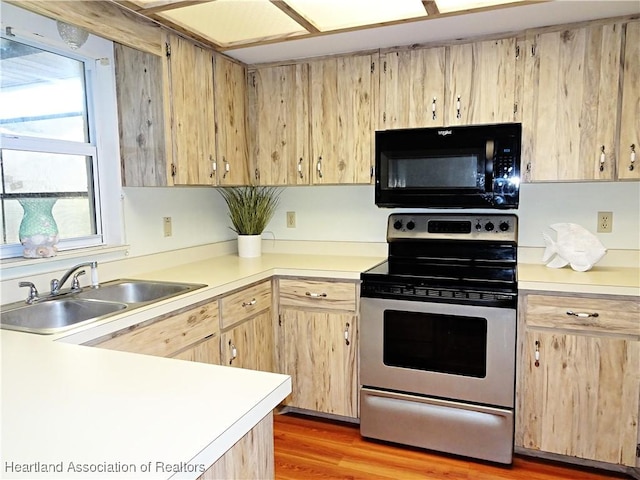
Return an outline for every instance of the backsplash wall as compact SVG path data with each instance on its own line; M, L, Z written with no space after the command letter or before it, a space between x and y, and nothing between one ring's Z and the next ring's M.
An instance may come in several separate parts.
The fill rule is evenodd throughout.
M605 183L555 183L522 185L520 207L515 213L519 216L519 245L523 247L544 247L541 234L551 224L561 222L578 223L595 234L597 211L613 211L613 233L597 235L608 249L640 250L640 182L609 182ZM226 206L216 189L204 187L141 188L124 188L124 216L127 243L131 244L130 255L137 256L233 239L236 235L229 229ZM266 239L305 241L343 241L385 243L386 220L389 214L400 209L379 209L374 205L373 186L355 186L287 187L283 189L279 208L262 237ZM173 234L170 238L163 235L162 219L165 215L172 217ZM286 211L296 211L296 228L286 228Z

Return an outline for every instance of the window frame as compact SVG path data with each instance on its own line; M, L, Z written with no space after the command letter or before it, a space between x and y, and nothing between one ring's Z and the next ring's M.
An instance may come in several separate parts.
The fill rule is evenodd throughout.
M119 137L115 80L115 62L113 42L91 34L83 46L73 51L59 37L55 21L1 1L2 13L2 37L85 62L85 87L89 142L84 143L10 134L0 134L3 149L85 155L91 157L92 165L93 185L89 185L89 196L93 192L95 208L96 235L60 240L57 248L61 251L119 245L124 243ZM22 248L19 244L0 245L0 257L4 260L22 256Z

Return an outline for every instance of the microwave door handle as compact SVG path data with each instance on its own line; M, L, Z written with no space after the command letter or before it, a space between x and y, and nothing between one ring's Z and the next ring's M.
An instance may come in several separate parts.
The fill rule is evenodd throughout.
M495 148L495 144L493 140L490 139L486 141L485 148L485 188L487 192L492 190L493 185L494 169Z

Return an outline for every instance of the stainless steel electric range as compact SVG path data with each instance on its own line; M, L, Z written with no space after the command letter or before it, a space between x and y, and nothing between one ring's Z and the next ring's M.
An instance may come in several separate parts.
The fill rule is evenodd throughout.
M360 340L361 432L363 436L506 464L512 463L514 434L517 280L517 216L510 214L403 213L389 215L387 230L388 260L362 274Z

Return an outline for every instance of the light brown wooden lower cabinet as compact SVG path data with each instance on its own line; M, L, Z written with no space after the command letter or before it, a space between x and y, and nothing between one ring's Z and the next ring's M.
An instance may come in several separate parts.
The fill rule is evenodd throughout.
M516 445L528 449L632 467L636 466L636 446L638 442L638 423L640 403L640 310L638 300L614 298L594 298L541 295L527 295L522 305L524 317L524 336L518 399L518 418L516 430Z
M220 364L219 339L217 335L212 335L203 340L172 356L172 358L211 364Z
M255 316L248 320L238 324L229 330L222 332L220 338L221 360L222 365L272 372L276 372L274 356L273 325L271 310L270 309Z
M306 310L282 309L280 316L284 332L284 373L292 376L292 393L285 403L289 406L325 413L356 418L358 414L356 315L352 313L314 312Z
M264 480L275 478L274 455L273 419L273 414L269 413L251 430L230 449L215 463L200 476L199 480L259 479Z

